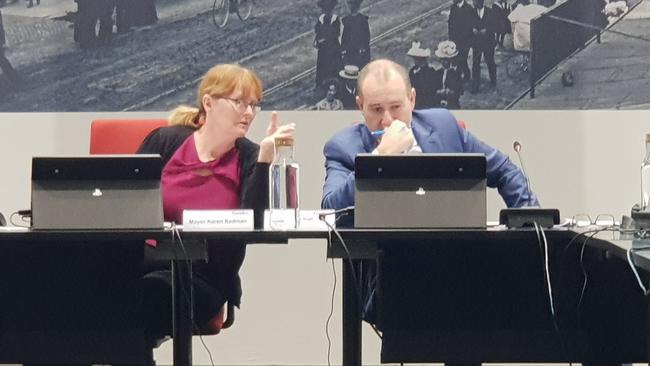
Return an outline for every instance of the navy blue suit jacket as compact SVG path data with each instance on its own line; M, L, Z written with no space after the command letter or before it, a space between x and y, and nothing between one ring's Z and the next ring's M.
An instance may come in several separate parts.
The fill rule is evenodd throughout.
M533 193L528 191L526 179L520 169L509 160L508 156L486 144L458 125L453 115L445 109L414 110L411 125L414 136L424 153L484 153L487 160L487 186L497 189L508 207L539 206L538 200ZM354 161L357 154L373 152L376 143L365 124L361 123L347 128L339 132L328 141L324 148L326 175L321 206L324 208L339 209L354 205L355 176L354 171Z

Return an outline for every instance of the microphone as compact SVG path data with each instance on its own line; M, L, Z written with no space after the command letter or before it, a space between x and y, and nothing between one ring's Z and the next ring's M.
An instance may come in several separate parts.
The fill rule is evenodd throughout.
M553 209L534 207L522 207L518 208L505 208L500 211L499 220L500 224L505 225L509 228L520 228L537 224L541 227L545 227L549 228L559 224L559 209ZM528 191L525 197L529 204L533 196L528 175L526 171L523 158L521 153L522 145L519 141L514 141L513 148L517 154L521 169L525 179Z
M521 153L522 147L521 143L518 141L514 141L513 146L513 148L517 154L518 158L524 177L525 177L529 196L532 192L530 182L524 163Z

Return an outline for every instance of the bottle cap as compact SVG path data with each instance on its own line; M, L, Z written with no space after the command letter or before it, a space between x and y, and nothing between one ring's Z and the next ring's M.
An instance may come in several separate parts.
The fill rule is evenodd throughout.
M275 138L275 146L293 146L294 144L294 140L290 138Z

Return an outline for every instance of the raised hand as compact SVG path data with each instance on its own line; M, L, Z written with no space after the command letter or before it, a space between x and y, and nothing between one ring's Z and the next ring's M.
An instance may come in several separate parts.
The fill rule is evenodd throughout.
M267 128L266 136L260 143L260 149L258 158L258 162L271 163L274 156L274 142L276 138L293 140L294 137L295 123L290 123L285 125L279 126L277 111L273 111L271 115L271 119Z

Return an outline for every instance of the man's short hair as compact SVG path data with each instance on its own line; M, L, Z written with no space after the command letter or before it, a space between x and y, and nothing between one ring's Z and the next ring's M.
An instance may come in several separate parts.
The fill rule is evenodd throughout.
M362 97L362 87L367 77L371 76L381 81L386 82L396 76L400 77L404 83L405 87L405 92L409 93L412 87L408 73L404 67L394 61L386 59L377 59L366 65L360 72L357 82L357 95Z

